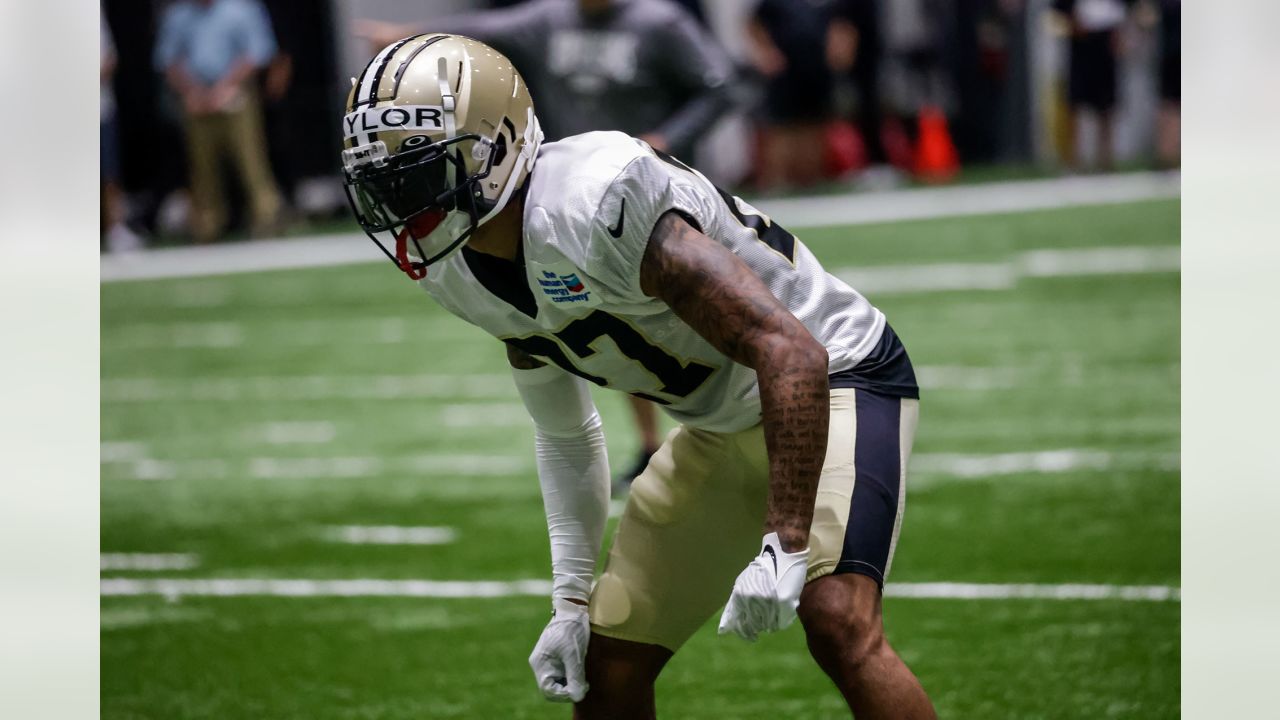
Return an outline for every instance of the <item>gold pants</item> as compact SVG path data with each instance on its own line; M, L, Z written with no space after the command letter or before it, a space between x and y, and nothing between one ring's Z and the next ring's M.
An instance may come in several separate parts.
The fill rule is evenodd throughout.
M760 550L770 470L761 425L736 433L716 433L684 427L673 430L633 485L604 569L591 595L590 616L593 631L605 636L677 649L729 598L736 577ZM819 484L811 528L807 582L834 573L863 573L883 583L891 564L904 509L906 469L918 420L918 401L851 389L831 390L828 448Z
M192 206L191 230L198 241L207 242L217 238L226 225L226 208L223 187L222 164L225 158L231 160L247 195L253 232L259 233L271 230L278 218L281 206L281 198L270 169L262 118L262 108L256 92L246 87L227 111L198 115L186 115L185 120Z

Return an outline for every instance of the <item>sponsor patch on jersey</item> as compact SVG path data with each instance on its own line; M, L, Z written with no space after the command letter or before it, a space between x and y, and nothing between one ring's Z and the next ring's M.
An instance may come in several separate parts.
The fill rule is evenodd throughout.
M359 134L399 130L444 130L442 106L418 105L390 105L379 107L365 107L346 114L343 119L343 128L346 139Z
M531 262L535 279L539 289L545 298L558 305L593 307L599 305L600 301L594 292L581 277L580 272L568 262L559 262L547 265Z

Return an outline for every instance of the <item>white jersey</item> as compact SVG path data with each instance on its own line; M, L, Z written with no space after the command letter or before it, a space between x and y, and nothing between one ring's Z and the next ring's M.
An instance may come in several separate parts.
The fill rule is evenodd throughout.
M674 314L670 307L640 290L640 265L650 234L660 216L674 209L742 259L828 350L831 375L853 370L878 344L886 326L883 314L853 289L828 273L799 241L749 204L719 191L702 174L620 132L591 132L541 146L524 201L522 255L515 264L467 249L431 266L420 284L446 309L502 340L598 384L659 402L677 422L716 432L740 431L761 421L759 390L755 371L729 359Z

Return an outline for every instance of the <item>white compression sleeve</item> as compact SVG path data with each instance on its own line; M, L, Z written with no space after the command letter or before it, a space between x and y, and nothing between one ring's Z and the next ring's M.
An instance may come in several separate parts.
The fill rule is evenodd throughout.
M609 471L602 424L585 381L551 365L530 370L512 369L516 385L535 426L536 461L549 531L553 576L553 597L588 601L607 519L610 491Z

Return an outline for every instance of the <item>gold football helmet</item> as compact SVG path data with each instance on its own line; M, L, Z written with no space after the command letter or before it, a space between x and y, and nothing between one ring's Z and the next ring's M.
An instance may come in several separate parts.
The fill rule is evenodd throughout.
M427 266L456 252L477 228L500 211L522 185L533 166L542 136L525 82L506 57L481 42L455 35L428 33L399 40L380 51L353 82L343 119L344 147L342 157L346 192L354 213L366 233L399 268L415 280L425 276Z

